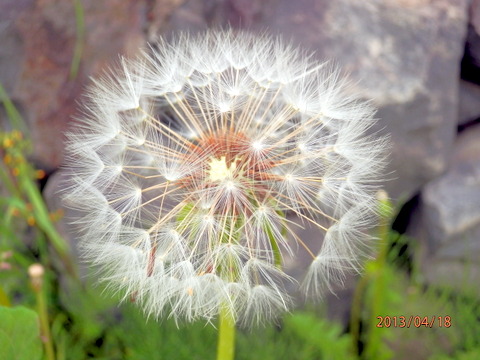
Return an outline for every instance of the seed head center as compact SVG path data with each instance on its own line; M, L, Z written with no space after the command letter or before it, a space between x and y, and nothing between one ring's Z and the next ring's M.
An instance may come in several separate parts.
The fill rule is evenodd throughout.
M236 160L232 161L228 166L225 156L222 156L218 159L211 157L207 167L209 167L208 172L208 176L209 180L214 181L222 181L226 179L233 179L237 167Z

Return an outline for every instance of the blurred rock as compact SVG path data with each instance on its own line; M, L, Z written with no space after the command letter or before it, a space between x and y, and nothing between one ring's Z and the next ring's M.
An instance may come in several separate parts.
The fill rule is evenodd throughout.
M126 54L131 53L143 44L142 22L143 6L141 2L133 1L109 0L105 1L87 0L82 1L85 14L85 38L79 75L74 79L69 76L76 39L76 22L73 2L69 0L44 0L40 1L26 0L5 0L0 3L0 41L2 45L0 52L0 81L5 82L10 95L20 108L30 127L34 143L34 158L45 168L55 168L61 163L63 154L63 133L76 110L78 101L89 76L97 74L115 59L119 53Z
M426 227L429 237L433 243L436 253L451 256L467 255L470 251L464 247L468 244L448 244L452 241L457 240L462 243L462 239L480 249L480 140L480 125L468 129L458 138L450 169L442 176L436 179L425 186L422 197ZM478 233L479 237L467 236L469 232Z
M0 80L5 89L9 92L13 89L18 78L21 68L23 65L23 49L22 42L17 31L15 29L12 19L17 18L22 9L32 5L33 0L22 1L9 1L13 4L5 5L7 4L0 4L0 37L2 46L0 46Z
M478 271L480 267L480 141L480 126L475 126L464 131L457 140L451 166L445 174L426 185L422 194L422 199L420 211L420 221L413 234L422 241L422 267L429 280L435 282L442 282L451 279L451 285L455 284L458 278L470 274L467 270ZM450 262L452 265L448 279L443 274L448 272Z
M186 1L184 0L184 4L175 11L170 18L170 22L166 28L168 33L175 32L180 30L197 31L204 30L208 28L223 28L228 26L236 28L255 29L262 28L268 31L268 27L265 28L264 21L265 14L276 7L277 0L226 0L222 1L216 0L192 0Z
M422 265L422 272L427 282L432 284L451 287L457 290L469 293L474 290L478 294L480 294L480 290L478 287L478 279L480 279L480 265L478 263L471 263L459 260L429 259Z
M147 35L147 39L150 41L154 41L158 36L163 34L168 30L170 22L172 16L180 11L179 9L187 0L146 0L146 23L145 23Z
M476 37L480 36L480 0L472 0L471 2L469 15L470 17L469 22L470 27L471 25L471 30L478 36ZM474 44L476 48L480 47L480 44L476 43L478 44Z
M480 84L480 35L476 31L472 25L470 24L468 28L464 57L462 61L462 78L475 83Z
M470 22L477 34L480 35L480 0L472 0L471 6L470 9Z
M480 84L480 0L472 0L470 8L470 16L465 51L465 55L462 64L462 77L478 84Z
M459 96L459 103L458 124L463 125L480 118L480 86L466 81L460 81Z

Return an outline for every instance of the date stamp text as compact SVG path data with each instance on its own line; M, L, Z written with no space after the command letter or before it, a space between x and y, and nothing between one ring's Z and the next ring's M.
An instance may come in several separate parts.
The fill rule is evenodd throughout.
M428 328L439 327L443 327L448 328L452 326L452 320L450 316L427 316L412 315L408 316L377 316L376 318L378 321L375 327L382 328L409 328L413 327L417 328L424 327Z

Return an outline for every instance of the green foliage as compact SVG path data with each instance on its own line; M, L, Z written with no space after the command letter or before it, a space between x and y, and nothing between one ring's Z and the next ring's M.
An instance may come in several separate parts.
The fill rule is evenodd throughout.
M27 225L36 229L39 237L46 236L50 244L57 252L66 269L71 275L75 275L75 269L73 263L69 257L69 248L56 229L52 221L58 214L49 212L36 182L45 176L45 171L37 170L28 162L27 157L31 147L30 141L24 138L23 133L16 129L10 132L0 132L0 179L7 193L3 195L0 191L0 210L6 216L0 217L0 231L1 239L14 239L17 245L23 243L17 236L15 217L22 218ZM16 124L12 121L12 126L21 126Z
M429 360L476 360L480 359L480 347L469 351L463 351L456 353L452 356L448 355L441 355L433 357Z
M298 342L307 345L303 347L303 356L299 359L330 359L334 360L339 359L346 360L355 358L351 352L351 338L349 334L344 334L342 328L339 324L330 322L324 319L318 318L308 313L297 313L286 319L286 329L298 338Z
M186 360L215 359L216 345L216 330L211 326L200 323L182 325L179 327L171 320L166 320L159 323L153 319L146 320L139 310L132 306L128 306L125 313L126 317L122 323L123 326L117 328L114 333L118 338L123 340L123 345L125 353L125 359L132 360L150 359L154 360L173 359Z
M0 307L0 359L17 360L40 360L42 357L42 345L40 335L39 321L37 313L24 307L6 308L8 307Z
M111 299L110 295L100 295L101 290L84 287L82 296L65 297L61 302L66 304L65 312L54 320L52 328L53 337L58 349L58 359L84 360L86 354L97 359L141 360L146 359L159 360L168 359L185 360L194 359L202 360L215 359L217 331L212 325L202 323L186 324L177 324L172 320L164 320L146 319L143 313L133 304L127 302L116 308L117 299ZM294 360L323 359L354 359L350 346L351 342L349 334L343 334L341 326L307 312L297 312L286 317L280 327L268 326L251 330L237 331L237 340L236 359L278 359L279 354L284 354L285 358ZM80 293L71 290L72 295Z
M270 360L278 359L280 353L283 358L291 360L318 359L347 360L355 358L351 352L351 342L350 335L343 333L341 325L317 316L309 312L296 312L284 318L282 326L276 328L271 326L252 330L252 332L240 332L238 338L238 349L236 359L241 360L255 359Z

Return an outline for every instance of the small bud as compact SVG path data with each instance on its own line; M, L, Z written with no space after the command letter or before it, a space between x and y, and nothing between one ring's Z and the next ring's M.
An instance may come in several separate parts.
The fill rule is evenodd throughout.
M7 165L11 164L12 162L12 156L10 154L6 154L3 159L3 162Z
M51 221L56 222L60 220L64 215L64 213L63 209L59 209L53 212L49 213L49 217Z
M5 148L9 148L13 146L13 140L8 137L6 137L3 141L3 147Z
M44 267L40 264L36 263L37 264L32 264L28 269L28 273L30 277L32 287L33 287L34 291L38 292L41 290L43 282L44 271Z
M34 226L36 223L35 218L33 216L29 216L27 219L27 224L30 226Z
M376 196L379 201L388 201L389 199L388 193L383 189L379 189L381 190L378 190Z
M379 212L382 217L388 219L393 215L394 208L392 203L391 202L387 192L385 190L381 189L381 190L377 191L376 197L379 202Z
M0 271L12 270L11 269L12 267L10 263L4 262L0 262Z
M45 171L40 169L35 172L35 177L38 179L43 179L46 175Z

